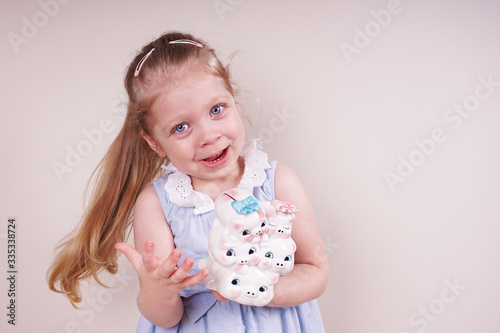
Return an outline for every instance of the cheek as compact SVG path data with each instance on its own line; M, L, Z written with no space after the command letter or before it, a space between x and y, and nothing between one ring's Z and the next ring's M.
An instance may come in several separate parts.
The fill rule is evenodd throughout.
M266 301L271 299L272 297L272 293L268 292L265 292L264 294L263 292L261 297L263 300L267 300Z
M271 267L272 261L268 259L262 259L261 264L262 267L266 269Z
M226 128L231 129L234 136L240 139L237 146L238 150L242 150L243 146L244 146L245 134L245 129L242 120L238 111L237 108L236 104L233 103L231 106L231 111L230 119L228 116L228 118L232 123L230 127Z
M182 143L181 145L176 139L175 142L171 140L165 143L157 142L167 153L166 155L171 162L175 165L180 164L180 165L184 162L187 157L191 152L189 146Z
M250 260L251 263L255 264L259 261L259 257L257 256L252 256Z
M240 295L240 287L235 286L231 286L229 292L230 297L233 298L234 298Z
M227 256L223 256L222 261L223 259L223 262L227 264L231 264L235 262L236 261L236 257Z
M242 223L238 222L234 222L233 225L234 232L235 231L237 232L242 229Z

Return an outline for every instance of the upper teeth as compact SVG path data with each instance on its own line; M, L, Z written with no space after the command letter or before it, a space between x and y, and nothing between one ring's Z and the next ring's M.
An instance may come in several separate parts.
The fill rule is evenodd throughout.
M217 156L221 154L222 152L223 151L219 151L219 152L208 157L208 158L212 158Z
M213 163L217 161L221 158L222 158L222 153L223 155L224 150L222 150L217 153L210 156L204 159L205 161L209 163Z

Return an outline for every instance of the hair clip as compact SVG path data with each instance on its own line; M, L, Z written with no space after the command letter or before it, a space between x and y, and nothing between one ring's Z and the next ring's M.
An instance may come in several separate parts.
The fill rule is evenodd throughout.
M203 45L200 43L192 40L186 39L180 39L178 40L170 41L169 44L188 44L193 45L198 47L203 48Z
M139 74L143 64L145 61L151 54L155 49L156 48L152 48L139 62L136 67L134 74L134 77L137 77Z

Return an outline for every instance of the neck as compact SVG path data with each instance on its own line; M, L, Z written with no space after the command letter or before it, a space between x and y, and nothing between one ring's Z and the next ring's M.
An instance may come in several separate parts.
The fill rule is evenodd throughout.
M192 185L194 190L198 192L204 193L210 196L214 201L217 196L224 191L238 186L242 178L244 171L244 158L240 156L237 162L233 172L228 172L228 174L221 178L208 180L201 179L191 178Z

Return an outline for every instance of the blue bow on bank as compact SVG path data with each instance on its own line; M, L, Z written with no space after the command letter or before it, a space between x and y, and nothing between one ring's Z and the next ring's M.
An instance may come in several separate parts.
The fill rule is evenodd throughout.
M233 208L238 214L242 215L246 215L253 212L258 211L260 208L259 204L254 197L250 196L245 199L240 201L235 201L231 203L231 204Z

